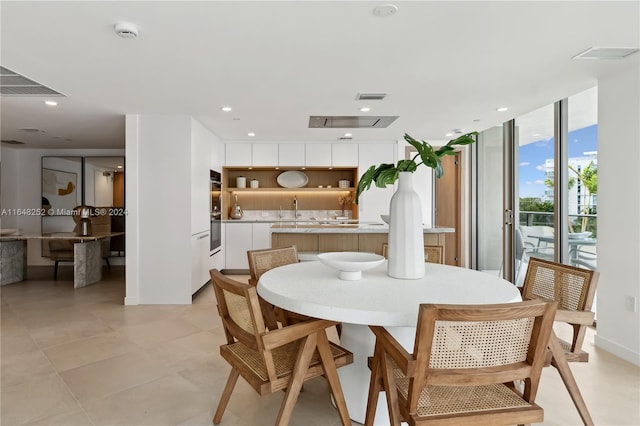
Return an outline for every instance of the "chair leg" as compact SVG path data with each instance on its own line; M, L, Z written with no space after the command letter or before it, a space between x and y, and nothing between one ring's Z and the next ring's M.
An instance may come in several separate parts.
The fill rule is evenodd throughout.
M347 426L351 425L347 406L337 372L337 369L331 351L329 342L325 330L317 333L318 344L318 350L324 370L326 378L328 382L336 404L340 417L343 426Z
M379 348L375 348L373 361L371 367L371 376L365 418L365 426L372 426L374 422L376 413L379 394L383 390L382 387L381 368L379 364Z
M312 357L317 346L317 339L316 334L311 334L305 338L304 344L300 346L289 384L283 401L280 408L276 422L276 426L285 426L289 424L295 404L296 402Z
M400 426L401 424L397 391L393 374L393 366L391 360L384 351L381 355L380 367L382 370L382 374L383 386L385 390L387 402L389 417L391 425L396 426Z
M108 269L110 270L111 267L110 266L109 258L107 257L103 258L105 259Z
M57 279L58 271L58 267L59 261L57 260L55 261L54 270L54 279Z
M213 424L219 424L221 420L226 407L236 383L239 376L239 372L236 368L232 368L227 381L214 416L213 419Z

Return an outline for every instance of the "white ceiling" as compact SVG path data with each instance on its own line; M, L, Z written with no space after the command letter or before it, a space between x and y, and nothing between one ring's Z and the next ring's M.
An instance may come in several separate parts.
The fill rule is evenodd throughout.
M638 53L623 60L571 60L573 56L591 47L639 47L640 1L529 2L481 1L398 1L398 13L385 19L374 16L371 10L383 2L359 1L221 1L173 2L83 1L58 2L1 1L1 65L64 94L56 108L44 105L45 97L1 97L2 138L23 141L25 147L86 148L124 148L124 114L186 114L194 116L225 141L334 141L349 130L356 141L398 140L406 132L420 139L443 140L452 129L481 130L596 85L599 77L638 63ZM398 119L386 129L308 129L309 115L399 115ZM115 35L113 25L124 20L139 25L139 38L126 40ZM354 100L358 92L386 92L386 100L366 102ZM24 132L21 128L36 128L45 132ZM219 109L226 105L234 107L229 114ZM373 108L366 114L358 110L364 105ZM510 107L505 113L495 111L500 106Z

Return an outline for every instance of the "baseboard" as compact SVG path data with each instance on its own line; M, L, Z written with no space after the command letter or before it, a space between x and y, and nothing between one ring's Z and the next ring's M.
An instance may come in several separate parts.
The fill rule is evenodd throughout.
M139 305L140 303L139 297L125 297L124 301L124 305Z
M633 351L612 341L602 337L596 333L594 341L595 346L604 350L616 356L637 366L640 366L640 354Z

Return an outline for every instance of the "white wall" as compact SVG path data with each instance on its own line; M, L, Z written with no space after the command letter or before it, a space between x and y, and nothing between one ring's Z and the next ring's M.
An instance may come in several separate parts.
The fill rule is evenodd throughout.
M127 162L126 203L128 211L126 249L127 254L126 293L125 304L190 304L192 300L191 285L191 152L193 129L196 128L197 139L208 138L212 144L219 143L217 137L201 126L194 125L191 116L127 115L126 120L126 156ZM219 152L221 148L216 146L211 152Z
M0 194L2 208L21 209L32 209L41 207L41 160L43 156L124 156L124 150L112 149L39 149L17 148L2 146L2 168L1 172L2 190ZM0 226L4 228L16 228L21 229L23 233L37 233L41 231L41 216L3 216ZM41 249L39 241L32 240L28 241L28 265L53 265L52 261L47 258L41 257Z
M598 286L597 309L598 315L596 345L640 366L640 317L638 312L631 312L625 308L625 298L630 295L638 300L640 296L640 191L640 102L639 66L635 66L621 73L601 78L598 83L598 145L598 267L600 278Z
M127 254L136 252L138 277L137 281L139 302L148 304L169 303L182 304L191 303L190 282L183 272L190 270L190 207L190 138L191 120L189 116L157 116L139 115L137 121L137 138L131 141L127 132L127 153L137 145L137 159L135 163L127 154L126 204L130 215L139 218L133 225L137 228L131 230L131 222L127 223ZM135 212L129 207L133 191L129 191L132 186L137 187ZM127 272L127 298L131 296L129 290L133 284ZM130 123L127 116L127 128Z

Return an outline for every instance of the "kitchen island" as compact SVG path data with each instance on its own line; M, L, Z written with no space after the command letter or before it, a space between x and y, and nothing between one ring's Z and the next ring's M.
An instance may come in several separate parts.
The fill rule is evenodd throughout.
M382 254L383 244L387 243L389 227L385 224L379 223L364 223L358 224L350 223L344 224L331 223L327 224L302 225L298 224L271 224L271 246L275 248L296 245L299 252L305 255L336 251L351 251L370 252ZM456 231L452 228L424 228L424 245L441 245L445 251L445 234Z

